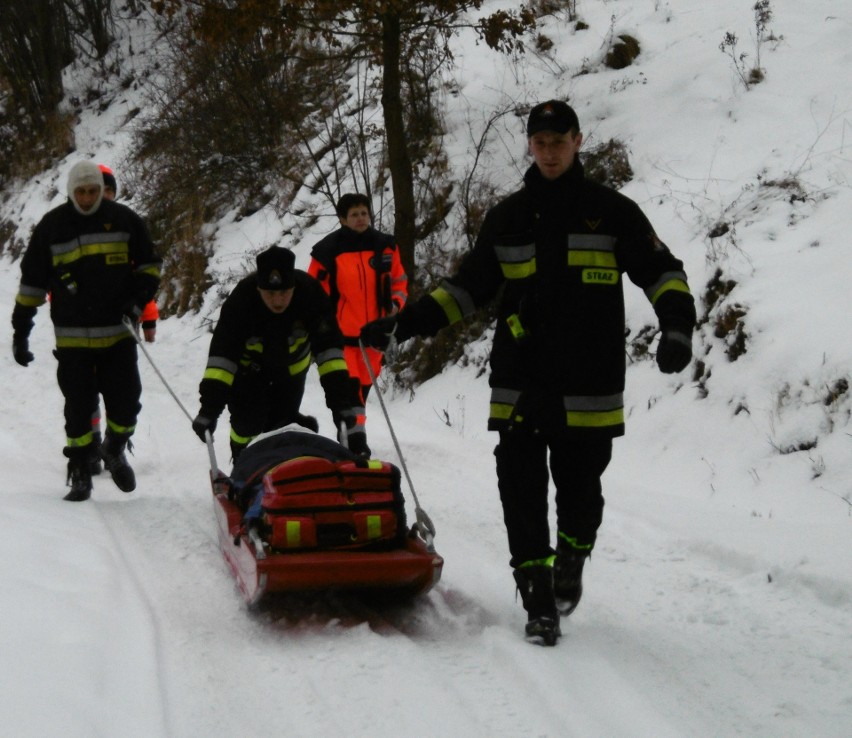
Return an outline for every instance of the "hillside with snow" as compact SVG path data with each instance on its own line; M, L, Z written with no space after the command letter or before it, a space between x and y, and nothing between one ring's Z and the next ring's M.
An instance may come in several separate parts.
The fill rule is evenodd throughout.
M40 309L30 344L37 360L25 369L13 362L9 322L1 367L8 391L0 394L0 462L5 471L0 548L0 707L6 732L19 736L180 738L279 735L554 737L643 738L713 736L849 738L852 734L852 414L847 235L852 225L852 53L848 41L852 9L845 0L772 0L771 36L759 48L765 79L745 89L733 58L719 47L728 32L738 35L740 52L755 56L753 2L589 0L576 4L585 30L554 16L541 29L555 43L549 52L499 58L463 35L456 40L455 93L446 96L447 146L458 177L470 167L477 139L495 111L552 97L568 98L579 114L588 147L614 139L626 144L635 177L622 191L640 204L663 240L684 261L700 315L693 365L681 375L665 376L635 347L655 318L641 291L626 283L632 358L627 381L627 436L615 442L612 463L604 476L605 514L579 609L562 623L563 637L556 648L538 648L523 641L524 613L514 591L493 463L494 436L486 431L488 384L472 365L451 367L410 394L394 393L386 376L380 384L419 500L437 527L436 546L446 562L437 588L413 602L381 607L334 597L248 612L218 548L205 449L149 362L140 356L144 392L133 458L139 488L128 496L99 476L89 503L64 503L62 399L56 383L52 328L46 309ZM115 85L108 108L85 110L75 127L76 153L3 195L0 218L16 223L21 240L47 210L63 201L67 171L82 156L113 165L119 178L132 131L127 112L142 103L144 89ZM227 288L252 264L254 254L274 242L293 248L303 269L313 244L336 225L330 216L310 226L264 208L246 219L231 216L211 225L217 247L210 267ZM149 353L183 405L193 414L220 295L212 289L200 313L162 321ZM526 166L524 117L508 115L491 131L481 164L502 192L516 187ZM374 455L396 463L395 447L375 396L368 403L368 435ZM613 35L635 35L643 50L632 66L615 71L601 64ZM0 298L12 312L20 266L4 252L0 262ZM142 80L147 31L135 22L120 41L138 50L125 64ZM323 434L334 434L314 370L302 409L319 417ZM68 69L69 96L89 83L82 68ZM220 464L228 458L226 432L215 439ZM484 356L487 343L468 346L470 357Z

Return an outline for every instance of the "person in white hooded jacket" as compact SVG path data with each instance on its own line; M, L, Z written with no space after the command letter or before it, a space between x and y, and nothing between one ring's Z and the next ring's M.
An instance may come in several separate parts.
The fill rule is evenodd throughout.
M68 459L67 483L71 488L63 499L80 502L91 497L92 481L88 461L93 442L91 419L97 396L102 394L109 424L99 452L116 485L126 493L136 488L135 476L124 453L137 421L141 392L136 341L124 323L125 315L136 321L159 287L161 263L142 218L126 206L103 198L104 177L96 162L80 161L70 169L67 186L68 201L49 211L35 227L21 262L21 280L12 315L14 359L26 368L35 359L29 348L29 339L37 310L51 294L50 313L55 335L58 383L64 397L66 443L63 453Z

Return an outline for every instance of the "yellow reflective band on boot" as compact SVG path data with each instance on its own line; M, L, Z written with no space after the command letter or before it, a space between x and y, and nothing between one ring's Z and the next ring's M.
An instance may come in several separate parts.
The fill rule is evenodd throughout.
M136 425L128 426L123 426L118 424L107 418L107 425L110 430L117 434L124 435L132 435L135 431Z
M580 551L590 550L593 548L593 544L579 544L576 538L565 534L561 532L558 532L557 536L560 540L564 541L574 549Z
M515 568L521 569L536 566L553 567L556 557L554 554L545 558L526 561Z
M93 434L91 431L79 437L71 438L70 437L66 439L66 445L70 448L77 448L87 446L93 443Z

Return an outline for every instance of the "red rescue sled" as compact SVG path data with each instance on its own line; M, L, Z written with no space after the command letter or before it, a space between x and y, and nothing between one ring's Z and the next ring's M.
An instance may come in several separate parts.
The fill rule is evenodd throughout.
M211 475L219 542L225 559L247 603L253 607L269 594L324 591L384 591L403 598L427 592L440 580L444 559L434 551L431 533L418 510L418 522L409 529L403 530L394 544L376 549L368 547L320 548L289 550L273 547L260 526L247 525L245 504L234 492L234 481L217 470L214 476L215 459L212 453L212 444L208 444L211 451ZM316 435L313 440L305 433L282 430L291 434L288 442L302 442L335 444ZM275 469L269 468L268 464L262 465L263 485L268 491L275 488ZM256 477L253 484L260 486Z

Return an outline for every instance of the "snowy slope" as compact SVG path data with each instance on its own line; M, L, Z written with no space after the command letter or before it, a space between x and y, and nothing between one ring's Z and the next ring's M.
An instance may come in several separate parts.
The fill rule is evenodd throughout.
M628 435L619 441L604 480L607 506L581 606L563 625L563 640L551 650L523 642L524 614L514 594L493 467L494 437L486 432L487 384L470 369L451 368L410 396L386 396L420 502L436 524L445 577L435 590L411 605L377 609L348 600L315 602L285 610L247 612L218 550L204 447L148 363L141 357L144 391L134 462L140 487L128 496L100 477L89 504L64 504L63 433L49 319L42 309L31 342L37 360L26 370L0 354L7 392L0 394L0 459L6 474L0 518L5 534L0 541L0 710L8 734L31 736L180 738L282 735L549 737L852 736L852 458L848 382L852 360L846 238L852 218L849 145L852 53L847 42L852 11L841 0L775 1L772 28L781 40L761 52L768 79L746 93L718 46L726 30L738 32L743 50L751 51L752 3L579 2L589 32L553 26L559 64L531 57L519 72L467 44L459 53L461 94L449 117L458 122L450 142L459 158L469 152L462 125L504 100L570 94L591 142L616 137L629 143L636 179L624 190L642 204L663 239L683 258L698 296L717 269L736 283L696 336L696 351L711 373L665 377L646 361L628 370ZM209 340L199 316L164 321L149 352L191 414ZM263 212L241 222L220 224L218 265L229 269L268 243L281 226ZM575 76L582 64L594 66L614 17L612 28L637 34L646 50L632 69ZM73 157L2 205L27 230L51 204L50 184L62 189ZM746 309L747 353L730 363L712 329L712 317L734 303ZM119 158L118 116L105 115L103 136L94 113L81 121L81 154ZM522 120L493 143L494 171L510 188L519 178L502 167L523 153ZM370 398L368 432L375 455L397 461L378 403ZM627 284L632 333L654 319L639 290ZM0 300L12 309L19 265L0 260ZM333 432L314 374L303 406ZM708 240L707 231L721 219L735 226L734 237ZM761 184L794 178L807 196L799 201L785 188ZM292 244L303 267L317 231ZM216 449L224 466L228 443L220 431ZM780 452L815 439L808 451Z

